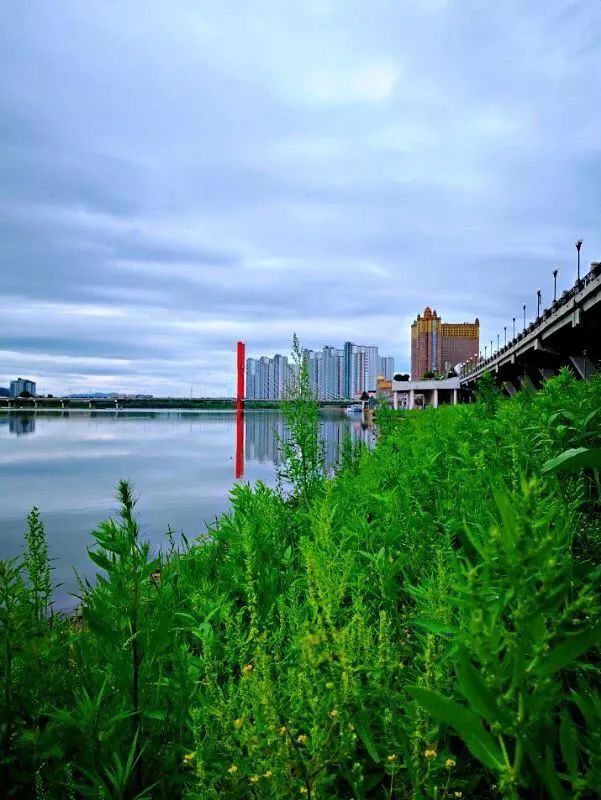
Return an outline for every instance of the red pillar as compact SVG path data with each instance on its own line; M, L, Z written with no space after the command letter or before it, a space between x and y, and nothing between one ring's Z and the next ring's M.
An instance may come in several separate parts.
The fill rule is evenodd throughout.
M237 387L236 406L237 410L242 410L244 407L245 383L245 346L244 342L240 341L237 344Z
M235 473L236 479L243 477L244 473L244 407L245 385L245 343L240 341L237 344L237 384L236 407L236 442L235 465Z

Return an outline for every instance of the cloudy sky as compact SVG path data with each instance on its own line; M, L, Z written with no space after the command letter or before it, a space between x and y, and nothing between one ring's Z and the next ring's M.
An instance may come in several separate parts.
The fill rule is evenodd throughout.
M351 341L375 345L395 356L397 368L408 368L409 322L428 303L450 322L481 317L483 344L496 337L526 303L534 311L538 286L550 300L553 265L559 264L562 289L575 279L575 239L582 236L584 263L601 258L601 1L592 0L534 2L467 0L294 0L282 1L122 0L3 0L0 34L0 386L19 374L37 379L40 391L122 390L162 393L232 393L235 341L244 338L251 356L288 350L293 330L308 348Z

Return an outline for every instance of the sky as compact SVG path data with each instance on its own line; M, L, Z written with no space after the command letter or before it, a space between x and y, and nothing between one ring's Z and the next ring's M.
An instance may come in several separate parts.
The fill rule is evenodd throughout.
M468 0L301 0L274 1L128 0L3 0L0 33L0 386L19 375L37 380L39 393L107 391L218 395L233 394L236 340L245 340L249 356L289 352L293 331L309 349L352 342L378 345L400 370L408 369L410 321L429 304L449 323L480 318L482 347L521 317L523 302L531 318L540 287L544 303L552 300L552 269L558 265L560 290L576 278L576 238L583 238L583 270L601 257L601 1L490 2Z

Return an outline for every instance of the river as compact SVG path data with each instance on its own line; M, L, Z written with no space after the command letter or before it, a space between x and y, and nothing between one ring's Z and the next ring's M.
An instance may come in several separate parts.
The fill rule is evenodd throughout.
M94 568L87 556L87 548L92 542L91 532L101 520L115 512L115 487L120 478L132 480L138 499L137 511L143 535L156 548L167 545L166 531L184 532L190 540L207 530L207 525L228 508L229 493L236 480L275 482L278 457L278 436L286 435L282 414L271 411L247 411L239 421L234 412L188 411L76 411L0 412L0 559L22 555L27 514L36 505L44 522L55 582L61 584L56 594L56 607L71 607L76 584L74 572L93 578ZM374 433L362 423L335 411L321 415L321 433L330 469L337 463L345 435L372 445Z

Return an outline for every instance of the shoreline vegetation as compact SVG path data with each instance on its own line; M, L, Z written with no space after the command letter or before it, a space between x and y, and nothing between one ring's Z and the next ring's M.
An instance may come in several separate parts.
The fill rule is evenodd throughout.
M3 798L166 798L263 798L465 800L592 799L601 784L601 623L601 377L582 383L565 370L538 391L503 399L489 380L481 382L475 404L412 412L377 411L380 438L374 451L347 442L335 477L327 477L318 432L318 412L301 359L296 397L282 406L292 439L280 442L283 457L278 487L238 485L231 492L231 509L201 538L154 557L137 529L133 488L123 480L118 486L119 513L91 534L89 555L99 571L95 583L80 582L80 613L74 618L52 613L52 574L41 516L35 508L28 518L25 555L21 562L0 561L0 783Z

